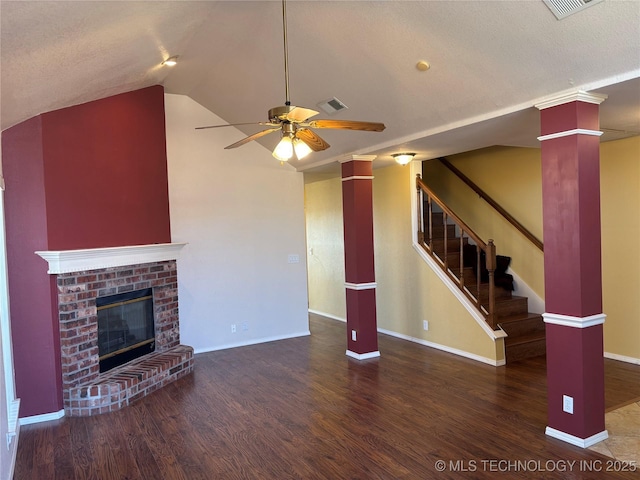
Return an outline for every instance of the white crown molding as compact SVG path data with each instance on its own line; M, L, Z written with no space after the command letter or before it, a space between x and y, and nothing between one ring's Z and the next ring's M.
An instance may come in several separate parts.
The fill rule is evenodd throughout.
M597 136L601 136L604 132L596 130L592 130L576 128L578 129L574 129L555 133L537 137L538 140L541 141L549 140L564 137L578 134L582 135Z
M180 251L187 243L166 243L164 244L157 244L87 249L52 251L36 251L35 253L48 262L49 266L48 274L59 274L124 266L171 260L177 259Z
M590 93L583 91L576 91L556 97L554 97L536 104L534 106L540 110L557 106L576 101L579 101L587 103L597 104L598 105L608 98L608 95L594 93Z
M604 313L583 317L578 317L552 313L543 313L542 315L545 323L571 327L574 328L586 328L597 325L604 324L606 316Z

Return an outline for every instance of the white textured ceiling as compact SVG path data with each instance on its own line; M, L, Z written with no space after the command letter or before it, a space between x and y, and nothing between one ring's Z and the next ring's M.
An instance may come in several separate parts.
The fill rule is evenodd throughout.
M385 122L387 129L382 133L324 130L318 132L332 147L312 155L298 164L299 169L316 169L351 154L377 154L382 161L390 161L390 153L410 148L425 159L495 144L537 146L538 112L532 105L543 99L577 89L607 93L610 97L602 105L601 127L614 130L640 132L640 0L606 0L559 21L541 0L503 1L346 1L290 0L287 4L291 103L315 109L318 102L336 96L350 108L330 117L324 113L315 117ZM281 1L107 1L1 1L1 104L2 130L44 112L156 84L163 84L168 93L186 94L230 123L267 121L267 110L285 102ZM158 64L170 55L180 55L179 64L172 69ZM430 62L431 70L422 73L414 67L421 58ZM278 140L276 133L259 141L271 149ZM251 126L238 133L238 139L262 129ZM216 130L203 130L201 135L216 135Z

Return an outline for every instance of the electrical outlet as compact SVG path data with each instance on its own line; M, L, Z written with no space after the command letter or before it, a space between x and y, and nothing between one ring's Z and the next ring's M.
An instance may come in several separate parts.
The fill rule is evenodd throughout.
M237 329L237 328L236 324L232 324L231 327L231 333L236 333Z
M288 257L288 263L292 264L295 263L299 263L299 255L295 254L289 254Z
M427 320L423 320L423 330L427 331L428 329L429 331L429 322Z
M570 414L573 414L573 397L567 396L568 395L563 395L563 411Z
M351 334L351 338L353 342L357 341L357 335L355 330L352 330Z
M245 322L241 324L242 331L246 331L250 328L248 328L248 324Z

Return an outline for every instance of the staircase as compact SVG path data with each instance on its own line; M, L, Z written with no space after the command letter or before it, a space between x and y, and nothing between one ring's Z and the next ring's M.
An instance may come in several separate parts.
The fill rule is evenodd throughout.
M498 278L485 267L484 257L489 258L493 250L493 267L502 260L507 257L495 256L495 248L490 240L486 252L479 246L482 242L451 212L439 211L439 200L432 194L423 196L422 223L423 227L419 233L420 243L482 313L491 327L495 329L500 328L506 333L505 344L506 363L510 363L524 359L544 355L546 351L545 332L545 325L541 315L528 312L528 298L513 295L511 289L499 285L509 284L509 275ZM493 289L493 303L489 294ZM489 286L492 279L495 286ZM492 260L486 260L488 266Z

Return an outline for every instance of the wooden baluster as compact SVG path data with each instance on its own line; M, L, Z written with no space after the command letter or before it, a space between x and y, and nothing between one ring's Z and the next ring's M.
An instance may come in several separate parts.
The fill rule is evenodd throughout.
M463 253L464 235L465 231L461 229L460 234L460 239L459 250L460 256L459 269L460 267L459 278L460 282L459 285L461 290L464 290L465 283L464 282L464 260Z
M448 272L448 260L447 256L448 252L448 231L447 227L448 219L446 212L443 212L443 217L444 239L444 268L445 272Z
M489 300L487 321L492 328L496 329L495 308L495 292L494 275L496 267L496 249L492 239L489 239L486 254L486 263L489 279Z
M428 207L428 244L431 254L433 254L433 243L432 245L433 237L433 231L432 210L433 206L432 205L432 200L430 195L427 195Z
M420 186L416 180L417 198L417 217L418 215L417 222L418 226L417 239L419 244L423 245L425 240L424 227L425 223L424 218L424 193ZM421 178L420 174L417 174L417 181Z

